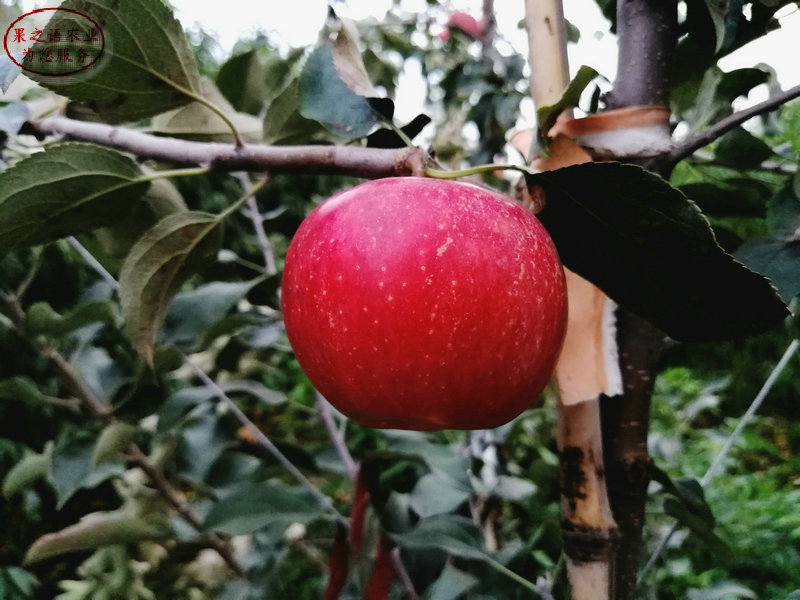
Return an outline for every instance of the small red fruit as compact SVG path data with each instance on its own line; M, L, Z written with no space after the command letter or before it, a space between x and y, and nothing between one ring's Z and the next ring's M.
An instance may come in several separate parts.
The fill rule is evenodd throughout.
M513 200L471 184L423 178L388 178L365 183L336 195L317 207L302 223L290 245L284 268L282 299L287 334L300 365L318 390L339 410L356 421L372 427L422 430L492 428L512 420L534 401L550 377L562 343L566 320L566 296L563 270L552 241L539 220Z
M451 14L447 23L451 29L459 29L472 38L480 40L486 34L486 26L484 22L476 20L474 17L466 13L457 11Z

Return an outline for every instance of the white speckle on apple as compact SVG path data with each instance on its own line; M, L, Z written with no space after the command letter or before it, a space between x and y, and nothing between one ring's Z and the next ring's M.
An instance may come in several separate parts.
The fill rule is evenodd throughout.
M449 237L448 237L443 245L438 248L437 251L437 256L441 257L447 250L449 246L453 243L453 238Z

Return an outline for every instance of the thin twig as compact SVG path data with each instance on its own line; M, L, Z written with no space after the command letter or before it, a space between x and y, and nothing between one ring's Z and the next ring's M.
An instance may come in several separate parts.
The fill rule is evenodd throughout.
M336 424L330 403L317 391L316 398L317 411L328 432L337 454L344 465L346 471L348 476L351 480L355 480L358 472L358 467L350 452L346 445L343 430L338 428Z
M67 241L73 248L101 277L112 289L118 289L118 283L111 273L73 236L67 237Z
M183 497L170 483L159 468L153 464L136 444L132 444L128 450L131 461L145 473L162 496L195 530L202 532L203 528L202 520L195 512L191 506ZM231 569L240 577L246 577L245 569L236 559L226 541L216 534L209 534L208 539L209 543Z
M770 374L734 430L728 438L720 451L713 460L700 482L701 486L706 486L714 477L718 468L732 448L742 431L753 418L776 381L800 346L800 340L794 339L789 345L783 355ZM641 585L647 575L666 549L669 542L679 527L679 523L675 523L661 541L642 569L636 585Z
M40 336L33 338L25 335L24 320L24 312L16 299L0 292L0 298L6 305L9 317L14 327L54 368L60 379L75 395L80 404L102 423L107 425L115 421L109 407L95 397L69 362ZM157 466L153 465L136 444L131 444L127 451L133 463L144 471L164 499L198 532L202 532L202 521L194 512L191 507L172 486ZM224 540L214 533L207 537L210 544L237 575L244 577L246 572L236 559Z
M259 211L256 199L251 194L246 203L248 217L252 222L258 244L261 250L264 261L266 276L272 276L278 273L275 259L273 246L269 240L263 225L263 219ZM251 190L252 185L246 173L244 172L237 172L233 174L239 181L243 191L247 193Z
M325 510L333 514L335 518L345 526L349 526L349 522L333 505L331 499L320 491L274 444L245 414L238 406L219 386L216 382L186 356L181 353L184 363L188 365L205 386L214 393L216 397L220 400L239 422L270 455L299 482L301 486L314 496Z
M674 148L667 157L670 164L674 164L691 155L696 151L720 137L753 117L775 110L791 100L800 96L800 84L776 95L765 101L743 110L737 112L721 120L703 131L696 134L683 143Z
M43 133L63 136L70 139L86 141L132 153L138 157L167 161L178 164L203 166L222 171L260 171L269 170L276 173L343 174L372 179L393 176L423 176L427 156L420 148L381 149L356 146L271 146L254 144L239 148L231 144L193 141L157 136L130 129L98 123L78 121L62 117L49 117L29 122L33 127Z
M406 600L419 600L419 598L409 575L402 560L399 548L394 548L391 553L391 559L394 569L402 584L406 596Z

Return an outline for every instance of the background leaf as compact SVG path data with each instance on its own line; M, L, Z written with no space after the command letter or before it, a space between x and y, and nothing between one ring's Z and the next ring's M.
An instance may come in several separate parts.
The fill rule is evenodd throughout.
M21 161L0 174L0 255L12 248L46 243L68 235L74 235L117 222L130 212L150 184L138 181L142 173L134 161L122 153L95 145L84 143L64 143L52 146Z
M304 118L317 120L331 131L343 137L351 139L364 137L381 122L381 118L372 108L366 98L355 93L341 80L334 63L332 43L325 43L314 50L307 60L299 80L299 91L300 113Z
M588 163L529 176L529 182L544 187L547 196L546 207L538 216L550 233L566 266L596 284L618 303L636 312L676 339L690 341L735 338L759 333L780 323L789 312L767 280L746 268L718 246L708 223L697 207L682 194L659 177L635 166L615 163Z
M306 523L319 516L319 506L316 500L306 491L272 481L257 483L247 483L215 504L207 516L203 526L205 531L215 531L230 535L240 535L254 532L272 523L290 524L295 523Z
M207 213L187 211L167 216L147 232L134 246L122 266L119 279L120 300L128 331L137 351L147 363L152 365L154 344L156 333L171 300L182 284L208 260L215 256L221 244L221 225L218 217Z

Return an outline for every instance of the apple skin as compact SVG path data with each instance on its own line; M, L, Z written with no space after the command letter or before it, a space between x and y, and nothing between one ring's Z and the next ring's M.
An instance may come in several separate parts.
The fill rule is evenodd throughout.
M370 427L420 430L493 428L510 421L532 404L549 380L564 337L567 307L563 268L549 235L535 216L512 199L471 184L415 177L372 180L340 193L321 204L304 220L289 246L283 275L282 304L287 334L299 364L320 393L345 415Z

